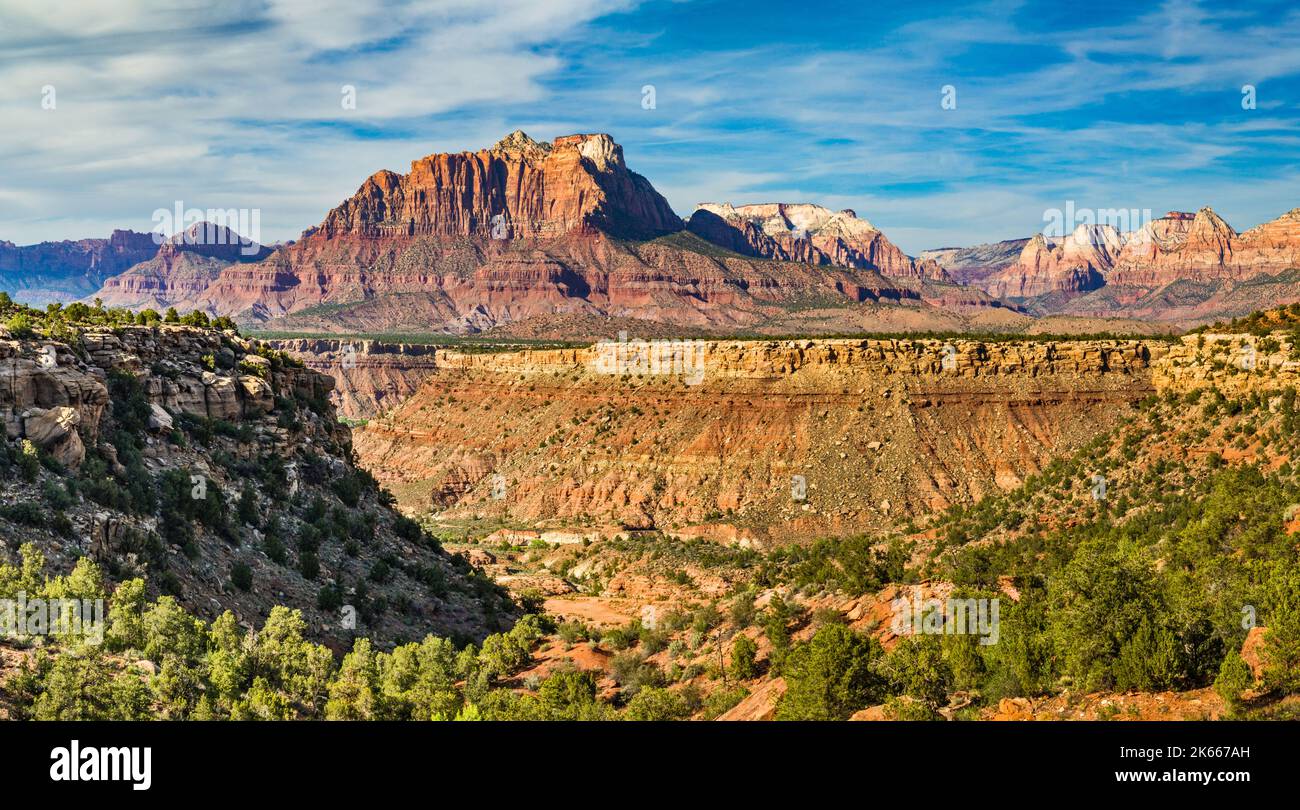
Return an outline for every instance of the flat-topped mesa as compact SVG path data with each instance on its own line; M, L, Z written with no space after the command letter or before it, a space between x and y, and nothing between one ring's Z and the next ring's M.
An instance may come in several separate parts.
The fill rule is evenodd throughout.
M605 341L592 346L493 353L444 351L416 394L356 433L357 455L413 509L432 507L453 518L490 509L519 525L577 525L584 517L619 526L630 513L645 527L728 532L716 515L725 511L760 544L877 530L901 509L923 513L1017 486L1051 460L1106 432L1152 391L1149 368L1167 345L1153 341L1091 340L1057 342L881 339L809 339L805 340ZM790 475L804 475L820 501L808 509L788 498ZM493 473L511 480L510 498L494 500L490 492Z
M686 225L693 233L713 243L741 254L770 259L875 270L886 276L950 282L946 272L933 261L913 259L902 252L877 228L850 209L834 211L818 205L803 203L766 203L735 206L730 203L700 203Z
M475 152L439 153L414 161L407 175L384 170L369 177L352 197L337 207L306 238L328 239L348 236L397 238L422 236L475 237L482 239L539 238L601 233L621 238L648 238L680 230L683 225L666 201L644 177L627 169L621 148L608 134L579 134L559 137L551 144L539 143L518 129L490 148Z
M580 368L592 374L635 377L686 376L695 370L704 383L726 380L775 380L802 372L867 373L877 377L952 380L978 378L1037 377L1060 374L1105 377L1144 377L1152 363L1166 352L1167 345L1158 341L1133 340L1031 341L1003 341L991 343L974 340L821 338L767 341L704 340L682 341L604 341L585 348L537 349L492 353L444 351L437 356L437 366L446 369L487 371L513 375L566 373Z

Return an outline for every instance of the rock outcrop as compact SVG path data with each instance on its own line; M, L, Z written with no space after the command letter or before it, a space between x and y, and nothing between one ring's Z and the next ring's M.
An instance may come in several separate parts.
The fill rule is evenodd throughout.
M324 401L335 384L332 378L294 367L284 367L272 374L266 358L248 354L236 368L229 338L216 331L167 326L154 329L88 330L80 333L74 347L51 341L0 339L0 373L8 382L0 388L0 413L4 414L6 434L10 439L28 439L68 466L79 466L86 446L94 447L99 439L99 427L109 403L108 375L116 371L143 376L152 420L161 427L174 414L187 414L207 419L233 421L251 420L272 412L277 391ZM149 369L187 356L197 364L188 373L148 374ZM225 358L230 370L219 373L202 368L197 361L204 357Z
M1036 234L1024 247L1017 262L980 282L990 294L1025 302L1033 313L1158 320L1191 325L1300 300L1300 282L1291 271L1300 269L1300 208L1239 234L1211 209L1205 206L1194 214L1175 211L1150 221L1134 232L1122 233L1109 225L1082 225L1063 241Z
M876 270L886 277L925 279L935 281L951 281L945 271L932 260L910 258L889 241L881 231L850 209L835 212L817 205L774 203L734 206L730 204L700 203L686 225L694 233L715 244L744 255L804 263Z

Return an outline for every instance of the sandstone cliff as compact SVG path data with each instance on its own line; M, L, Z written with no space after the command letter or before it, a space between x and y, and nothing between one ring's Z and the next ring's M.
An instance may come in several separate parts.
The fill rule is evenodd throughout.
M612 343L581 349L438 355L438 369L406 403L356 434L360 462L389 484L405 506L451 517L476 515L553 526L656 527L676 534L758 544L864 530L1015 486L1054 455L1078 446L1122 417L1130 404L1152 392L1149 367L1164 345L1138 342L998 343L879 340L811 340L774 342Z
M1097 226L1081 225L1064 239L1051 239L1037 233L1024 247L1016 263L1004 269L986 283L986 288L994 295L1012 298L1031 298L1055 293L1076 294L1099 288L1106 283L1105 274L1112 267L1115 255L1123 244L1122 235L1109 225Z
M493 238L549 238L584 232L601 232L623 238L648 238L681 229L681 221L645 178L626 169L621 147L607 134L574 135L557 138L552 144L538 143L518 130L489 149L473 153L435 154L413 162L407 176L384 170L368 178L354 196L329 213L320 227L306 238L435 236Z

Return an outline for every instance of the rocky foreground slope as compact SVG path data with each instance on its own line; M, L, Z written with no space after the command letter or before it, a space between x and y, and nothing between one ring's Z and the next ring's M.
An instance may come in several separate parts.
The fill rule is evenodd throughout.
M34 543L58 571L66 571L78 556L89 555L116 580L144 577L153 592L173 594L193 613L210 618L229 608L246 626L258 625L275 604L301 609L313 637L338 644L360 632L384 643L431 633L476 639L511 617L512 604L388 506L387 496L353 462L350 430L339 423L329 400L333 380L235 333L176 325L71 325L60 321L39 332L17 318L0 331L0 411L4 416L6 439L0 447L0 521L5 557L14 560L20 544Z
M1166 348L1157 341L1012 342L865 340L606 343L583 349L435 355L437 368L415 395L356 434L358 456L410 509L544 526L602 528L657 528L674 533L756 545L866 530L1017 486L1055 455L1072 450L1115 422L1152 389L1150 365Z

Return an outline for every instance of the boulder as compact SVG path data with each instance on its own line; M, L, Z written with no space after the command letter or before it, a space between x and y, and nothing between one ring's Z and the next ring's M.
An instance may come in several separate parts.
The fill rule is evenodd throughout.
M78 467L85 457L85 448L77 429L80 419L80 412L73 407L62 406L47 409L33 408L23 414L23 433L34 445L48 453L59 463L69 467Z
M236 421L241 416L241 410L236 380L230 377L220 376L210 372L204 372L202 376L206 414L209 418Z
M274 408L274 393L270 384L263 378L252 375L244 375L239 377L239 384L243 394L243 402L246 413L251 416L256 415L269 414Z
M173 429L174 422L172 416L164 408L154 402L150 407L150 414L148 422L149 429L158 432L167 432Z

